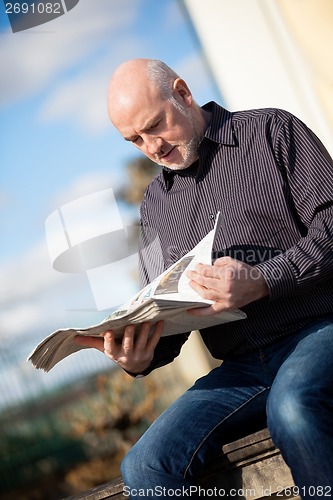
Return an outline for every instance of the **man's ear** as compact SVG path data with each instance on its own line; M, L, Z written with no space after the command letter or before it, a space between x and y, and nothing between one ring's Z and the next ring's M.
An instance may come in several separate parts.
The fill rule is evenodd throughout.
M183 102L183 104L185 104L190 107L192 103L192 94L186 83L183 79L179 78L178 78L174 80L173 85L173 90L175 94L175 96L179 101L179 97Z

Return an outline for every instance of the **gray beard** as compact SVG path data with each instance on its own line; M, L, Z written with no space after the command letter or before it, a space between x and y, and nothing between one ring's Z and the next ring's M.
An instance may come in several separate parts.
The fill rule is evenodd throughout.
M182 162L174 165L170 164L167 165L162 162L155 162L159 165L167 168L171 170L182 170L187 168L193 164L198 158L198 148L200 142L197 137L193 137L190 142L186 145L184 158Z

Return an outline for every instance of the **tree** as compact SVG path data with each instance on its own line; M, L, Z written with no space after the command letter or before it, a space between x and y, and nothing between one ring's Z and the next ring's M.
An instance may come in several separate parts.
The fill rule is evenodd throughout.
M160 167L155 163L146 157L141 156L128 163L127 167L128 182L123 189L119 191L118 196L125 202L131 205L139 205L143 198L144 192L147 186L160 171Z

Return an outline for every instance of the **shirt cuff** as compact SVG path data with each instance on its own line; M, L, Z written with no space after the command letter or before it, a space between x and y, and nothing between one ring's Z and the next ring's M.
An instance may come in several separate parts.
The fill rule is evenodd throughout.
M164 366L165 363L161 362L160 363L153 360L151 364L147 369L143 371L138 373L134 373L124 369L123 370L129 375L133 378L142 378L148 375L154 370L159 367Z
M123 369L127 374L133 378L142 378L149 374L152 370L147 370L141 373L134 373L127 370Z
M269 289L269 296L272 301L280 297L285 296L295 291L297 287L297 283L295 275L291 266L284 255L279 255L271 259L256 265L256 269L258 269L263 276Z

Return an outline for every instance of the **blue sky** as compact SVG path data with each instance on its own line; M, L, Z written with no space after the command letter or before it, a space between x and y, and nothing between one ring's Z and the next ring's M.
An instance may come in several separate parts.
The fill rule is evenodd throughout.
M75 200L107 188L117 189L124 181L125 166L129 160L138 156L137 151L122 139L109 122L106 109L106 89L112 72L122 61L137 57L161 58L180 73L188 83L200 105L211 99L220 100L215 84L211 80L197 40L184 13L181 2L174 0L80 0L77 6L65 15L51 22L32 29L13 34L10 30L3 3L0 3L0 113L1 133L0 146L1 176L0 196L1 224L0 268L1 280L1 338L3 343L23 345L15 358L19 366L27 353L25 345L31 346L53 330L65 326L85 325L101 320L105 315L105 311L97 312L86 274L60 274L52 268L45 237L45 220L57 208ZM133 290L132 276L124 276L123 289Z

